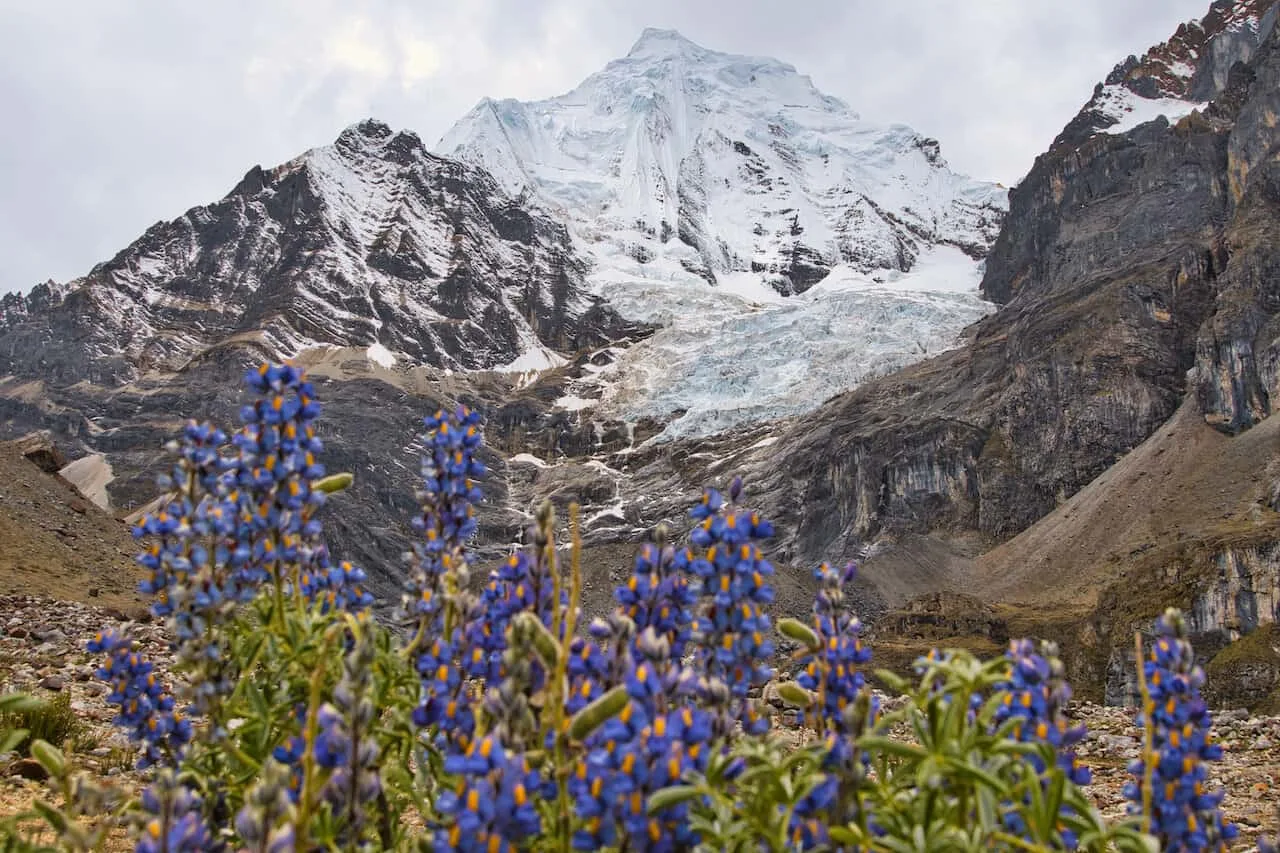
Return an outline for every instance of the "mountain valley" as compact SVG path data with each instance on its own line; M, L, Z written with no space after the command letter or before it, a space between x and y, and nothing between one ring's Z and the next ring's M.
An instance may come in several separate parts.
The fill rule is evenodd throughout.
M478 544L484 560L505 554L540 501L583 504L587 609L602 609L636 545L661 521L680 529L701 487L744 475L749 500L777 523L778 610L799 613L812 601L811 565L859 559L858 600L889 665L944 641L988 649L1021 632L1056 638L1085 697L1122 702L1132 691L1123 666L1134 628L1170 604L1191 611L1201 650L1221 675L1221 701L1280 710L1280 452L1272 410L1280 384L1280 3L1221 0L1163 44L1119 64L1012 190L952 173L937 142L904 126L869 123L785 62L709 51L668 30L646 30L631 51L563 95L536 102L483 100L434 147L372 119L276 168L253 167L225 198L158 225L82 278L0 298L0 440L47 430L63 453L95 465L100 518L135 515L153 499L165 443L189 416L234 425L243 369L261 358L289 358L309 368L325 406L326 466L357 475L324 519L333 550L366 566L382 601L395 601L415 503L415 429L424 413L463 401L484 411L490 470ZM49 557L85 573L101 558L84 549Z

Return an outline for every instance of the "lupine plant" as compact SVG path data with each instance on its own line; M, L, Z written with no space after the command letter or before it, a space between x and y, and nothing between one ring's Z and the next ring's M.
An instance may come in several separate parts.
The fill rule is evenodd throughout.
M105 631L91 641L120 724L135 745L145 787L128 800L76 773L58 748L38 740L30 747L62 797L0 823L0 850L100 849L112 826L132 825L137 851L425 850L446 851L910 850L1219 849L1235 835L1220 815L1220 794L1207 792L1205 763L1217 757L1183 618L1167 613L1143 665L1145 756L1135 766L1130 820L1104 822L1080 789L1089 778L1072 749L1085 733L1067 725L1064 709L1071 692L1054 648L1015 640L1004 657L984 663L964 651L938 650L918 661L915 683L882 671L873 675L906 700L884 713L865 670L872 655L846 591L856 569L816 568L818 591L810 620L782 619L777 630L796 651L788 661L774 650L769 521L745 506L742 480L704 491L688 512L694 527L683 546L659 526L616 591L614 609L588 622L581 612L582 552L575 507L570 507L567 550L556 542L565 532L549 503L536 509L521 546L474 584L471 548L485 476L480 413L465 407L437 410L422 421L419 501L403 599L375 619L361 569L331 557L323 538L321 511L353 478L324 471L316 390L296 367L266 363L245 377L252 398L234 435L193 421L169 447L175 461L159 482L166 497L135 529L153 612L169 630L173 663L168 684L124 631ZM759 695L777 665L792 678L765 691L802 710L807 735L774 731ZM30 821L42 821L56 848L28 834Z

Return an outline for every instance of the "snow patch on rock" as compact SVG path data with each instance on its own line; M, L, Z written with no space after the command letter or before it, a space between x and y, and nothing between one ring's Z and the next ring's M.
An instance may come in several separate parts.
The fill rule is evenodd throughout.
M1172 124L1194 111L1205 107L1203 103L1175 98L1143 98L1120 84L1104 86L1102 93L1094 99L1101 113L1116 122L1103 129L1109 134L1123 134L1141 125L1163 116Z
M395 365L397 360L394 354L388 349L380 343L376 342L365 351L369 360L385 368L391 368Z

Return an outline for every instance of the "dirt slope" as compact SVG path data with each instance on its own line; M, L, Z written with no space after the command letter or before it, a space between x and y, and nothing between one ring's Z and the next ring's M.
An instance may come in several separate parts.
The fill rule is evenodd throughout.
M1239 436L1229 437L1206 425L1193 400L1188 400L1166 425L1040 522L977 559L973 584L991 600L1060 606L1089 607L1095 604L1100 590L1123 577L1128 567L1210 539L1280 533L1280 515L1267 507L1272 479L1266 472L1280 460L1280 419L1268 419Z
M127 526L95 505L65 479L42 468L38 455L30 459L18 442L0 443L0 591L79 601L91 599L100 605L127 609L141 602L134 592L141 574L132 557L137 552Z

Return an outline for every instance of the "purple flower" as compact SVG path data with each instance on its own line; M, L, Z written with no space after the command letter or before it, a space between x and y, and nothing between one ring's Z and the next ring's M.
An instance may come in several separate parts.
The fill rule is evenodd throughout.
M160 772L154 783L143 791L141 798L142 811L150 816L145 823L135 848L136 853L201 853L214 848L213 839L200 811L201 801L191 790L179 783L171 770L165 769Z

